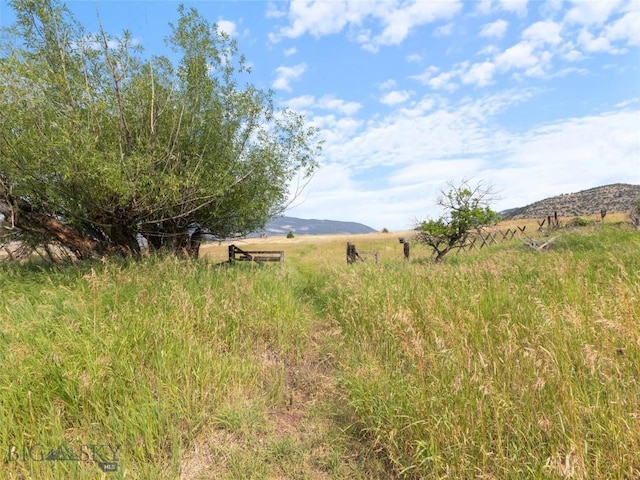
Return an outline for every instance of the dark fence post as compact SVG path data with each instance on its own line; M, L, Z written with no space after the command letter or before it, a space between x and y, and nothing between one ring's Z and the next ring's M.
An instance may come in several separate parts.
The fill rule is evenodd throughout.
M229 261L231 263L233 263L235 260L235 245L229 245L228 249Z
M347 264L351 264L355 262L358 256L355 245L349 242L347 243L347 247L346 256Z
M409 242L404 241L403 248L404 258L407 260L409 260L410 254L410 246Z

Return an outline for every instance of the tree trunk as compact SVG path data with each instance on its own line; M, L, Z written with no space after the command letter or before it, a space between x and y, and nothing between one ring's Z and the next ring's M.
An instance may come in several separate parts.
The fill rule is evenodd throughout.
M113 244L113 246L118 252L124 256L130 256L139 257L141 253L140 245L137 238L137 235L124 226L122 225L112 225L110 232L110 238Z
M192 234L189 241L189 254L194 258L199 258L199 252L201 244L203 238L203 234L199 226Z
M15 200L9 199L0 201L0 212L7 218L11 218L14 227L27 232L37 233L50 235L64 246L73 252L78 259L86 259L104 253L104 245L81 234L73 228L61 222L52 216L35 210L28 202L20 199Z

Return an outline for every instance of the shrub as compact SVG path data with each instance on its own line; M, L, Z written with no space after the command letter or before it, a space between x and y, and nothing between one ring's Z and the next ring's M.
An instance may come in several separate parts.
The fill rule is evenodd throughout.
M574 217L568 224L568 226L579 227L585 227L590 225L594 223L595 221L596 220L580 217Z

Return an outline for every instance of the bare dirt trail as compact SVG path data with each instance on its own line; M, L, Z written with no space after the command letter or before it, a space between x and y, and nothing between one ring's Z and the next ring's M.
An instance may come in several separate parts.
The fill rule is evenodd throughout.
M350 427L355 421L349 417L348 402L339 384L339 370L340 330L336 322L326 318L310 298L300 298L304 318L300 318L308 327L304 348L296 355L271 348L260 353L265 389L272 390L273 382L278 384L279 393L277 397L252 410L252 400L240 391L237 400L240 416L246 415L234 425L223 426L217 425L203 430L183 459L181 480L208 479L327 479L365 479L369 480L393 478L371 446L361 442Z

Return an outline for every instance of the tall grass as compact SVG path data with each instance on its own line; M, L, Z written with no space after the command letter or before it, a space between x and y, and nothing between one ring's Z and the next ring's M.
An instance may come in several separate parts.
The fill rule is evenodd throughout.
M265 384L261 355L273 348L285 355L299 355L305 334L291 290L274 279L272 274L255 269L232 269L176 260L153 258L139 264L111 263L35 272L19 267L3 267L1 286L0 352L3 367L0 372L0 441L5 452L10 446L38 446L37 460L41 450L55 448L66 442L73 449L87 444L118 445L119 477L152 478L176 478L182 453L206 425L231 421L238 396L258 404L280 400L281 372L274 368ZM40 462L19 460L0 465L3 477L66 478L95 478L98 471L92 462Z
M37 264L0 266L0 446L2 478L409 478L599 478L628 479L640 477L640 240L636 231L604 225L561 234L548 251L536 252L515 241L449 257L440 265L430 263L427 251L413 247L414 261L404 261L397 239L389 235L355 239L360 250L378 250L381 261L345 265L345 241L285 242L272 248L286 251L286 266L218 265L209 262L150 257L139 263L105 262L53 268ZM43 454L64 444L71 449L90 444L102 445L102 460L117 458L118 472L104 473L91 461L37 461ZM31 459L10 446L39 446Z
M583 235L565 235L552 252L527 252L515 247L473 256L444 265L408 265L404 268L386 268L366 264L341 275L329 311L339 321L351 355L344 361L343 383L366 437L386 454L400 474L417 478L634 478L640 477L640 244L636 232L616 229Z

